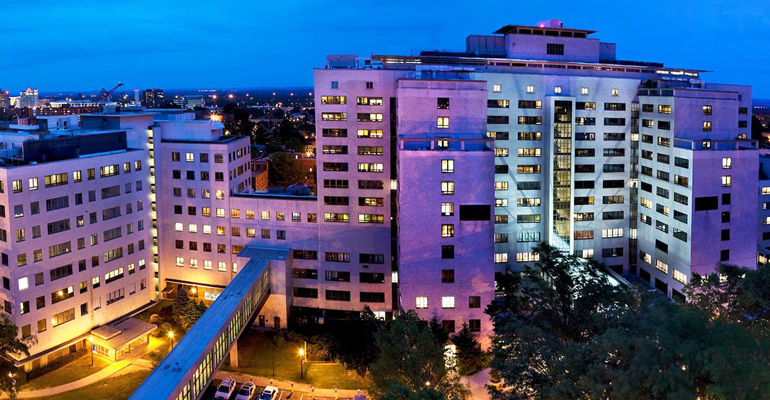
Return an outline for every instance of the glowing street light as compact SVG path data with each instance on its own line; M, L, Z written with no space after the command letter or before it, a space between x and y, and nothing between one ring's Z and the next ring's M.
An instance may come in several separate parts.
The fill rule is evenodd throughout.
M169 331L168 334L169 339L170 337L171 343L171 348L173 351L174 345L174 335L173 331Z
M300 359L300 369L301 379L303 379L303 364L304 360L305 352L303 348L299 348L298 352Z

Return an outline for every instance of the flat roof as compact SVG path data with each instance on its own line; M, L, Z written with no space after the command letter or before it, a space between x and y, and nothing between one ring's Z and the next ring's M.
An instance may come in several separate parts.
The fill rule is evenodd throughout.
M159 328L155 325L135 318L129 318L118 323L112 323L92 330L92 333L95 337L95 342L114 350L118 350L132 341L143 335L148 334Z
M521 28L526 29L549 31L571 32L584 33L585 35L589 35L598 32L594 30L571 29L567 28L561 28L542 26L535 26L513 25L505 25L492 33L499 34L506 34L514 32Z

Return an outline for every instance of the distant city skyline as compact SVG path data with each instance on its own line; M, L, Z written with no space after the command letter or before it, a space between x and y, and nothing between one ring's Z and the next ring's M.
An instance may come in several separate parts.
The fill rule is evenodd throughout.
M485 1L475 1L471 10L461 1L446 1L439 8L433 4L408 2L399 0L369 5L353 2L332 6L321 2L289 1L267 4L237 0L212 5L194 0L179 8L178 3L141 0L128 3L105 3L89 0L77 3L53 4L37 0L18 2L0 0L3 11L3 29L7 45L3 51L5 62L0 65L0 88L15 93L32 86L43 92L97 90L123 82L127 91L155 87L171 90L183 88L312 87L312 68L323 68L326 54L408 54L421 49L458 49L467 34L487 34L506 24L532 25L553 18L563 20L565 27L599 30L602 40L617 43L619 59L660 62L670 67L693 68L697 66L715 72L704 74L706 80L754 86L753 98L770 98L770 45L762 37L770 27L768 9L757 3L706 2L694 7L687 1L654 1L640 9L622 4L609 4L593 8L585 4L563 1L526 5ZM644 17L654 12L654 20Z

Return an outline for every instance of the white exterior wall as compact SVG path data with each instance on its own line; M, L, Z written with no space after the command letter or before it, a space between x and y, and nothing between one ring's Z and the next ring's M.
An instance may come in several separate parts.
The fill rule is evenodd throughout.
M152 275L149 267L152 257L148 155L146 151L130 150L126 152L0 169L0 177L6 190L0 199L7 212L5 218L0 218L0 227L8 232L7 241L0 242L3 254L9 257L9 266L3 269L3 276L10 280L10 291L2 290L2 297L12 305L11 319L21 328L29 325L38 342L30 348L31 357L88 333L92 329L109 322L147 304L152 298ZM65 172L68 176L68 184L45 188L44 175ZM62 196L69 197L69 207L46 212L46 200ZM75 309L75 320L53 327L52 316L69 309ZM70 230L48 235L47 224L64 219L70 219ZM49 271L72 263L73 274L51 282ZM71 241L71 252L54 257L49 257L49 246ZM52 293L72 286L75 296L52 304ZM121 174L108 177L100 177L99 167L118 164ZM116 185L120 187L121 195L103 200L100 189ZM102 209L121 206L121 216L103 221ZM104 252L117 248L123 248L123 257L105 263ZM122 227L122 237L104 241L104 230ZM125 277L106 283L105 274L122 267ZM124 289L124 298L107 305L108 294ZM14 180L22 180L23 192L13 193L12 184ZM17 243L14 232L25 229L26 240ZM23 205L25 216L14 218L15 205ZM24 253L28 263L23 266L17 265L17 255ZM30 312L20 315L21 302L29 302ZM29 178L38 178L38 190L30 190ZM31 214L31 202L39 202L40 214ZM33 238L33 226L40 226L42 237ZM27 279L29 288L24 291L19 288L20 279ZM37 250L42 250L42 260L35 263L33 253ZM73 171L82 171L82 181L74 182ZM44 297L46 306L38 308L36 302L37 297ZM94 168L96 176L91 181L87 177L88 168ZM42 274L45 283L36 285L35 274ZM76 204L75 193L83 195L83 204ZM45 331L37 330L40 319L45 321ZM89 191L94 191L96 197L94 202L89 201ZM91 223L90 213L96 213L97 223ZM124 173L124 163L129 163L131 172ZM83 226L78 227L77 217L83 217ZM91 235L96 235L98 243L91 244ZM82 239L85 247L78 249L78 241ZM141 163L141 170L135 170L135 162ZM93 265L91 257L96 257L99 265ZM126 185L131 185L131 193L126 193ZM81 313L81 305L85 305L86 314ZM129 272L129 264L134 265L134 272ZM137 191L137 182L141 182L142 189ZM81 271L80 262L85 262L85 269ZM94 289L94 278L100 279ZM133 246L133 252L129 254L129 245ZM85 281L85 289L79 287Z

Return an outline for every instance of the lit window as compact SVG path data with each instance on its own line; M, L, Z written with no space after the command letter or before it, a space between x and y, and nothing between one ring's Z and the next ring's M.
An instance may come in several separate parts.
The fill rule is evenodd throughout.
M25 290L29 288L29 284L28 279L27 277L23 277L18 280L19 290L21 291Z
M554 89L554 93L556 94L560 94L562 93L562 89L561 86L556 86Z
M454 193L454 182L450 181L442 181L442 194L445 195L453 195Z
M197 233L197 224L188 224L188 232L193 233Z
M712 106L710 105L705 105L702 107L703 111L703 115L712 115Z
M447 309L451 309L455 308L455 300L454 296L446 296L442 297L442 308Z
M493 87L493 92L501 92L501 85L499 84L494 84Z
M724 157L723 159L722 157L722 168L725 169L731 169L732 167L732 158L728 157Z
M722 176L722 186L725 187L730 187L731 185L731 176L727 175L726 176Z
M655 264L655 268L662 272L666 274L668 274L669 267L667 263L660 261L662 260L657 259Z
M202 229L203 234L211 234L211 225L203 225L203 231Z
M494 256L494 263L507 263L508 261L508 253L495 253Z
M176 266L180 266L180 267L184 266L184 258L182 257L176 257Z
M222 190L217 190L216 193L216 199L221 200L223 200L225 196L225 192Z
M224 262L220 262L222 261L218 262L218 271L222 272L226 272L227 270L227 264Z
M703 124L703 131L706 132L710 132L712 129L712 122L710 121L704 121Z
M442 160L442 173L453 173L454 171L454 160L448 159L450 160Z
M437 128L442 129L448 129L449 127L449 117L437 117Z
M175 231L180 232L184 231L183 230L183 223L175 223Z
M680 271L674 268L672 273L675 280L683 284L687 284L687 276L683 273Z
M194 162L194 153L191 152L187 152L186 155L186 161L189 162Z
M428 306L428 298L424 296L419 296L421 297L416 297L416 309L426 309Z
M441 229L441 236L446 238L447 237L454 237L454 225L452 224L442 224Z
M29 178L29 190L37 190L38 188L38 178L36 177L32 178Z
M270 212L268 211L261 211L261 220L270 220Z
M526 88L526 92L529 93L534 93L534 86L532 85L528 85Z
M441 215L444 216L453 216L454 214L454 203L442 203L441 206Z
M584 95L588 95L589 93L589 89L586 87L582 87L581 90L581 94Z
M619 96L619 89L615 88L613 88L611 92L612 96Z
M508 189L508 182L504 181L496 181L495 184L495 190L498 191L507 191Z

